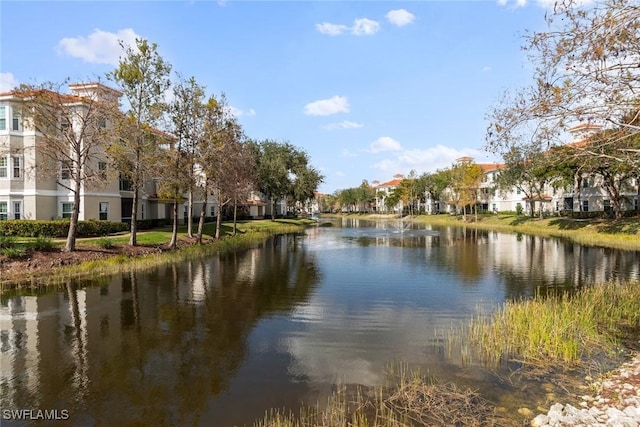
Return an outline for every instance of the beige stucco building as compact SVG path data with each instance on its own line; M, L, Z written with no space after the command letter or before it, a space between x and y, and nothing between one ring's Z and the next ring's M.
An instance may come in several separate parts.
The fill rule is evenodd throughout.
M71 186L68 173L63 164L54 165L39 152L38 145L44 139L21 115L21 100L12 92L0 93L0 220L27 219L47 220L70 217L73 206L73 193L64 186ZM97 220L126 221L131 219L133 195L128 182L116 171L109 169L106 153L95 153L91 167L95 170L105 171L102 179L81 184L79 220ZM71 105L75 108L85 108L88 102L98 102L117 106L121 93L100 83L80 83L69 85L71 93L64 95L65 105ZM138 220L168 218L172 215L170 203L158 198L156 184L151 178L141 191L138 209ZM187 216L186 201L179 211L179 220L184 221ZM213 199L208 201L207 216L215 216ZM194 202L194 216L199 216L202 200ZM110 123L105 118L104 127L110 127ZM70 123L71 128L81 125Z

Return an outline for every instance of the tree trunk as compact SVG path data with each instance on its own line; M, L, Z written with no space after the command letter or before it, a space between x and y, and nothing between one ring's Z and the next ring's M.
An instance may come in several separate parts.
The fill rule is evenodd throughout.
M215 239L218 240L220 239L222 223L222 205L218 199L218 206L217 204L218 209L216 219L216 224Z
M172 234L169 246L170 249L175 250L177 247L177 243L178 221L178 202L176 198L173 203L173 217Z
M202 243L202 237L206 214L207 200L207 193L205 189L203 203L201 209L198 226L197 235L197 243L200 244Z
M272 197L271 201L272 209L271 216L271 220L274 221L275 221L275 217L276 203L274 199Z
M75 179L73 195L73 208L69 226L69 228L65 248L64 250L67 252L75 251L76 245L76 239L78 222L79 218L80 202L80 179Z
M187 228L187 234L189 238L193 237L193 226L192 222L193 212L193 190L190 188L188 192L188 206L187 213L188 217Z
M136 221L137 213L138 196L139 192L138 185L136 182L133 189L133 195L131 216L130 237L129 243L132 247L137 245L137 219Z
M235 236L237 233L237 203L238 202L234 201L234 205L233 222L233 235Z

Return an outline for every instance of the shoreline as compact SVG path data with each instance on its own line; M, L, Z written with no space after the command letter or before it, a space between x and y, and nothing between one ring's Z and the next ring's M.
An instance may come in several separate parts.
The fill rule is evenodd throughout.
M590 381L588 388L596 389L594 393L582 395L578 407L558 402L552 405L548 411L534 417L529 423L533 427L588 426L640 426L640 353L635 352L635 356L615 369L604 374L598 379Z

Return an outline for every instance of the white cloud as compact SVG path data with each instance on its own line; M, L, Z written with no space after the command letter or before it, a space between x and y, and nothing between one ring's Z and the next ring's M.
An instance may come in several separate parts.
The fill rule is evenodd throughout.
M492 71L490 70L493 69L489 66L486 66L482 67L481 71L484 72Z
M401 144L397 141L392 138L387 136L379 137L375 142L371 143L368 151L372 153L376 153L388 151L398 151L402 149Z
M373 167L387 173L394 173L401 172L408 173L411 169L415 170L419 173L426 172L433 172L437 170L449 167L456 162L454 161L463 156L470 156L475 158L478 162L482 163L482 158L486 154L479 151L470 149L460 150L444 146L440 144L426 149L413 149L403 150L394 157L385 159L374 164Z
M346 97L337 95L330 98L316 101L305 105L304 112L306 115L321 116L325 116L343 112L348 114L349 110L349 105Z
M15 78L12 73L6 72L0 72L0 92L5 92L10 91L17 87L20 83Z
M323 128L328 130L345 129L351 129L362 128L364 125L361 123L354 122L346 120L343 121L339 123L331 123L327 125L323 126Z
M352 33L359 36L362 35L372 35L379 31L381 25L377 22L366 18L355 19L352 29Z
M385 16L389 22L396 26L401 27L412 23L416 16L404 9L398 9L396 10L392 10L388 12Z
M57 46L57 50L59 54L79 58L89 63L117 65L120 57L123 53L123 50L119 43L121 40L127 46L135 46L135 42L136 38L141 38L131 28L126 29L122 29L115 33L96 29L87 37L64 38L60 40Z
M355 153L351 152L347 149L343 149L341 152L341 157L349 158L353 157L357 157L358 155Z
M252 117L256 115L255 109L251 108L247 110L243 110L232 106L228 106L227 109L228 113L237 118L241 117L242 116L248 117Z
M320 24L316 24L316 28L318 32L329 35L334 36L340 35L349 30L349 27L344 25L328 23L329 22L324 22Z
M326 22L320 24L316 24L316 30L321 33L332 36L336 36L349 33L359 36L364 35L372 35L379 31L381 25L376 21L366 18L354 19L353 25L350 27L345 25Z

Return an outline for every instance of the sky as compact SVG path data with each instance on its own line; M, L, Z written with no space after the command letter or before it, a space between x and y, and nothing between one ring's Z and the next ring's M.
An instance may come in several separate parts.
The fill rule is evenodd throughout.
M398 1L327 0L321 1L255 1L237 0L215 1L0 1L0 93L22 83L101 81L114 87L104 76L115 69L123 52L118 41L131 45L137 37L158 45L158 53L172 65L173 76L194 77L210 96L224 94L248 137L258 140L268 139L290 143L308 153L311 165L325 176L318 190L329 195L340 189L359 186L363 180L386 182L398 174L431 172L450 166L459 156L473 156L478 163L501 160L483 149L488 114L498 103L505 90L520 88L530 83L532 67L522 49L527 32L546 30L544 18L550 0Z

